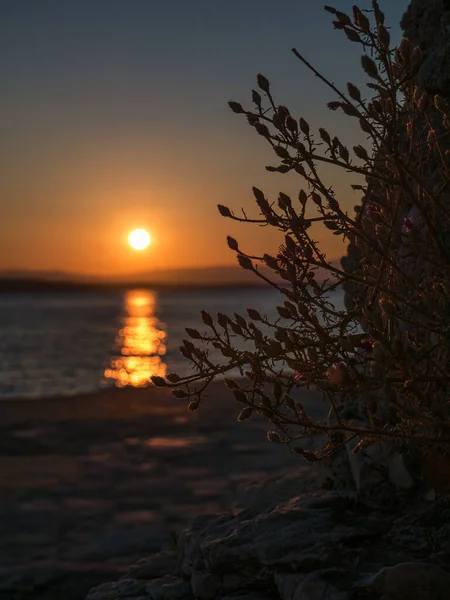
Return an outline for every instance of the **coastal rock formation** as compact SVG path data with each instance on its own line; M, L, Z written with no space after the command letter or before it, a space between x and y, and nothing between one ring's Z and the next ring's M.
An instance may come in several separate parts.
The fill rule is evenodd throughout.
M420 89L431 95L431 100L424 104L417 116L416 126L423 146L411 154L406 120L398 122L398 136L399 152L408 157L410 169L420 175L430 190L444 189L442 178L442 153L450 148L449 138L440 140L440 150L425 144L430 122L439 136L445 133L442 121L442 113L434 108L432 95L437 94L448 100L450 96L450 3L446 0L412 0L401 21L404 36L409 39L411 48L419 46L422 53L422 62L414 78ZM392 215L392 201L400 202L395 231L391 236L392 243L396 243L396 259L401 268L417 286L424 285L427 290L427 302L443 315L449 314L448 294L442 294L438 289L447 289L448 279L438 264L424 254L419 256L413 249L420 244L427 248L425 221L418 207L410 197L395 190L387 191L383 185L368 179L369 188L361 206L357 207L362 228L376 239L379 226L376 215ZM416 450L405 444L401 449L393 442L389 452L373 460L366 452L352 461L352 468L358 488L376 489L380 480L380 469L389 472L389 479L396 487L411 487L420 476L417 457L411 459ZM342 258L342 265L345 271L357 274L363 279L369 276L377 281L379 275L378 268L381 258L377 253L363 259L361 247L358 242L349 244L347 255ZM406 333L424 345L435 340L427 329L423 315L408 315L408 323L392 316L389 326L389 334L392 339L404 340ZM367 304L367 289L356 284L347 284L345 288L345 306L350 310L357 304L361 305L361 324L370 336L371 331L364 318L369 313L372 318L379 320L383 309L376 302L369 308ZM389 400L392 389L385 388L374 398L379 422L390 423ZM439 222L437 230L441 246L447 251L450 247L450 232L447 225ZM435 209L422 199L422 211L430 216ZM444 206L450 201L449 192L445 191L440 194L440 201ZM363 415L368 398L364 397L356 408ZM346 464L349 457L342 452L333 460ZM441 349L437 348L429 356L430 360L439 360ZM443 400L445 391L430 391L437 400ZM401 290L401 281L391 281L394 291ZM359 475L363 472L370 475L363 481ZM439 279L441 287L432 285ZM408 234L414 228L414 237ZM398 303L397 309L406 308Z
M421 47L423 60L421 67L416 77L417 83L422 88L433 94L438 94L445 97L450 97L450 3L446 0L412 0L400 23L405 36L409 38L412 47L417 45Z
M258 508L236 508L220 515L207 515L197 518L180 537L176 551L161 553L140 562L121 581L100 585L92 590L86 600L232 600L322 600L370 599L387 600L446 600L450 586L450 573L447 569L450 555L450 500L441 498L429 503L423 498L397 495L395 507L370 509L355 493L326 491L305 493L273 505L271 497L263 492L269 488L261 484L253 490L259 495Z

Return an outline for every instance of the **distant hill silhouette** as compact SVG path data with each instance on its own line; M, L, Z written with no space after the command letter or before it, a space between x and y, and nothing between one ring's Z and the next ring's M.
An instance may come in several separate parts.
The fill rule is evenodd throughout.
M10 270L0 271L0 292L61 291L113 290L134 287L155 287L159 288L190 287L266 287L266 283L251 272L243 269L238 266L217 266L215 267L157 270L135 274L113 277L99 277L55 271L44 271ZM274 272L262 265L261 272L272 280L276 280ZM278 283L283 283L283 279L278 279Z

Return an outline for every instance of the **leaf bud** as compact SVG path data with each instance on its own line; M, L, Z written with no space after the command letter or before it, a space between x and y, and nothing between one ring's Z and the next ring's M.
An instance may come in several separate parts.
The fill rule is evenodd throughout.
M269 80L263 75L258 73L257 77L257 81L258 87L264 92L269 94L270 88Z
M251 417L253 410L251 407L246 407L242 409L238 416L238 421L243 421Z
M218 209L221 215L225 217L231 217L232 215L232 214L229 208L223 205L218 204Z
M274 431L269 431L267 434L267 438L270 442L275 443L281 443L281 439L278 433Z
M296 410L295 403L295 402L291 396L287 395L286 395L284 399L284 401L287 407L294 411Z
M388 31L384 25L380 24L379 26L378 24L378 38L381 44L385 50L389 50L390 40L390 35Z
M245 111L240 103L232 101L228 102L228 105L233 112L237 114L241 114L246 112Z
M280 105L278 108L277 113L278 116L283 123L284 123L285 119L290 115L289 109L284 105Z
M280 191L278 201L280 208L284 210L291 207L292 203L290 197L285 194L281 192Z
M237 256L238 262L241 267L242 268L246 270L254 270L254 268L252 262L248 257L241 254Z
M311 462L316 462L320 459L319 458L315 451L306 450L302 448L293 448L294 451L302 455L304 459L308 462L313 463Z
M291 157L287 149L282 146L278 146L274 148L274 150L277 155L278 156L283 159L290 159Z
M155 386L159 387L163 387L167 386L167 384L164 378L160 376L153 375L152 377L151 375L151 380Z
M178 383L180 380L181 382L181 377L179 376L175 373L170 373L166 375L166 379L171 383Z
M247 395L244 390L238 389L234 389L233 392L235 399L239 402L243 403L247 403L248 400Z
M357 26L366 33L370 33L370 22L369 20L356 5L355 7L354 5L353 10L354 21Z
M385 17L384 13L380 10L377 0L372 0L372 4L374 12L376 23L379 25L383 25L385 21Z
M359 112L357 108L351 104L349 103L341 103L341 107L343 112L348 116L357 117L359 117Z
M220 326L224 328L226 328L229 324L231 320L228 316L223 313L219 312L217 315L217 320Z
M361 101L361 93L359 89L352 83L348 81L347 86L348 92L351 98L356 101L359 102Z
M242 329L237 323L231 322L230 325L231 330L236 334L238 335L242 335Z
M361 145L353 146L353 150L356 156L362 160L367 161L369 161L369 157L367 151Z
M280 317L284 319L292 319L292 315L290 311L283 306L277 306L276 309Z
M186 333L193 339L201 339L201 335L200 334L196 329L190 328L185 328Z
M329 145L331 144L331 140L330 136L327 131L323 128L319 128L319 134L322 140Z
M285 126L286 124L287 129L296 134L298 132L298 128L297 121L290 115L288 115L286 119Z
M233 390L239 389L237 382L235 380L227 378L224 378L224 382L227 387Z
M344 26L344 31L348 39L353 42L362 43L362 41L359 35L355 30L351 28L346 26L345 28Z
M448 109L448 105L446 101L443 97L436 94L434 97L434 104L436 109L442 112L444 112Z
M261 96L256 90L252 90L252 101L256 104L258 108L261 108L261 104L262 100Z
M213 320L211 316L207 311L203 310L201 312L202 321L207 325L211 327L213 324Z
M379 300L379 305L383 312L387 315L395 315L396 313L396 309L395 304L394 304L388 299L384 297Z
M230 236L227 236L227 243L230 249L234 250L235 251L239 251L238 244L236 240Z
M261 123L256 123L254 126L258 134L264 137L270 137L270 133L269 130L267 126Z
M247 324L244 318L240 315L236 313L234 313L234 316L237 323L238 323L240 327L245 328L247 327Z
M403 61L410 57L411 47L409 39L405 37L406 38L403 38L397 51Z
M372 127L368 121L364 118L362 118L359 120L359 124L361 129L364 133L368 133L368 134L372 133Z
M307 195L306 193L302 188L299 192L298 198L301 205L304 206L306 205L307 199Z
M377 67L375 61L367 55L363 55L361 58L361 63L364 70L368 76L375 79L379 79L379 75Z
M262 319L260 313L256 310L251 308L247 308L247 312L249 316L252 320L261 321Z
M306 120L304 118L300 118L299 125L300 123L300 128L302 132L305 136L308 136L310 132L310 127Z
M200 404L201 403L197 400L193 401L192 401L188 404L188 408L190 411L194 411L197 410Z

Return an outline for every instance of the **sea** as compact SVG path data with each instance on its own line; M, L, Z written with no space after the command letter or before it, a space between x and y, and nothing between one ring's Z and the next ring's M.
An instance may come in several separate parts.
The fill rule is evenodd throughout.
M236 313L246 316L246 309L251 307L272 319L277 319L276 306L282 304L284 298L277 290L261 288L194 289L165 290L137 289L95 292L91 291L12 293L0 294L0 399L42 398L68 396L95 391L107 387L146 387L152 375L164 375L173 372L183 376L193 372L190 362L180 354L179 348L186 336L185 327L207 330L199 314L203 308L215 317L219 311L231 316ZM330 298L336 308L343 309L343 292L337 290ZM221 355L210 353L211 361L220 360Z

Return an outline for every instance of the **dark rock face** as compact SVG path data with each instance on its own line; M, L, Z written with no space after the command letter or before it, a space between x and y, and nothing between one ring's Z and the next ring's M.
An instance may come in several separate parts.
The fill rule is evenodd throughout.
M433 307L434 314L449 315L450 309L447 290L450 284L440 262L426 250L432 246L429 230L425 225L426 217L430 218L441 246L450 256L450 229L448 223L437 210L433 202L409 183L411 193L405 193L405 187L381 183L367 177L368 190L359 209L358 218L362 228L371 238L377 240L390 239L393 249L394 260L412 283L406 292L402 278L392 270L389 275L386 263L380 280L379 267L381 260L380 253L368 249L361 240L351 242L341 262L345 271L359 276L360 280L387 281L387 287L418 304L422 302L416 294L420 284L426 288L426 304ZM409 39L411 47L421 47L423 61L414 78L420 89L432 95L436 93L449 100L450 95L450 12L448 4L442 0L412 0L401 22L405 37ZM396 151L402 156L410 172L414 172L439 199L439 203L445 207L450 200L443 173L443 155L450 147L449 137L441 139L439 148L426 142L431 125L436 136L446 133L443 123L442 113L434 108L432 96L419 110L411 108L411 115L407 109L397 126ZM393 340L398 339L403 351L407 344L402 345L407 334L419 342L418 346L435 345L436 339L427 327L427 318L422 314L409 314L405 303L397 303L397 308L405 312L406 320L393 316L387 326L382 317L382 309L379 304L382 294L378 294L371 305L367 301L373 290L358 283L350 283L345 286L345 305L349 310L358 305L361 325L367 333L371 333L369 322L373 322ZM420 460L413 460L405 471L400 463L417 451L406 443L394 460L400 477L395 483L402 481L405 487L417 479ZM373 399L379 421L383 423L396 423L396 416L389 398L392 389L385 385L382 390L374 392ZM436 386L426 392L442 405L447 390ZM439 344L429 355L430 361L442 362L441 348ZM358 402L362 419L368 398L360 398ZM393 223L388 235L381 224L384 220ZM385 461L378 463L374 460L375 476L379 466L391 468ZM383 163L387 151L383 150L375 158ZM417 248L425 248L422 253L417 252ZM414 236L407 235L414 228Z
M397 497L397 505L389 510L369 509L355 495L335 492L311 492L257 511L250 509L231 510L225 514L199 517L180 537L177 552L158 554L133 568L125 579L113 584L105 584L93 589L86 600L187 600L193 598L204 600L239 598L247 600L315 600L324 599L443 600L448 597L450 574L447 570L450 550L450 504L448 500L427 501L417 498L411 501L408 510L404 509L404 498Z
M430 93L448 97L450 93L450 3L445 0L412 0L400 24L406 37L408 37L413 47L417 45L421 47L423 58L423 62L417 77L417 83Z

